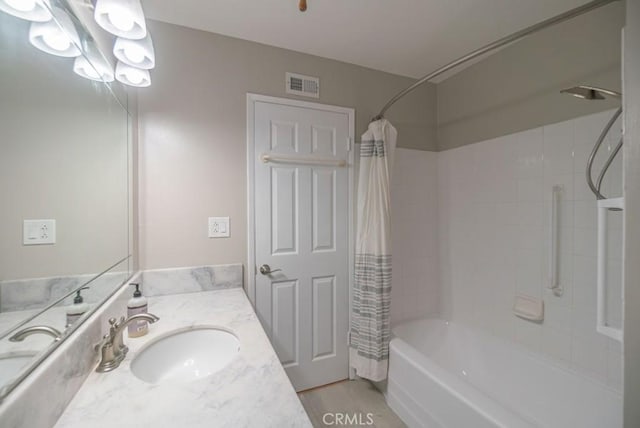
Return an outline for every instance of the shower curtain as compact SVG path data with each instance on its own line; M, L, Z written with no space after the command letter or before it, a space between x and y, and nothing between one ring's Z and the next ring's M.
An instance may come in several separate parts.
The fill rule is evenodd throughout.
M390 179L397 136L397 130L387 121L383 119L371 123L361 139L359 177L357 195L357 211L355 273L350 332L350 363L360 377L376 381L384 380L387 375L390 333L390 299L392 274L390 224Z

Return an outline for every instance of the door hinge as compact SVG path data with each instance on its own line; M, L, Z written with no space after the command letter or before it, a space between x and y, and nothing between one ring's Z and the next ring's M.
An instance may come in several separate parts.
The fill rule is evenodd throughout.
M348 152L351 151L352 147L352 139L351 137L347 137L347 150Z

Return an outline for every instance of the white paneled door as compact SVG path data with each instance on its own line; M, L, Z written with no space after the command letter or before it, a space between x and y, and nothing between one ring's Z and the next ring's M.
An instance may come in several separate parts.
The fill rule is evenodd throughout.
M269 101L251 100L253 109L253 151L252 203L254 228L253 233L255 307L276 351L294 386L298 391L348 378L349 260L349 202L350 194L349 153L352 112L346 109L332 109L307 103L284 104L276 99ZM338 161L347 161L346 165L338 166ZM264 155L270 156L270 161L264 162Z

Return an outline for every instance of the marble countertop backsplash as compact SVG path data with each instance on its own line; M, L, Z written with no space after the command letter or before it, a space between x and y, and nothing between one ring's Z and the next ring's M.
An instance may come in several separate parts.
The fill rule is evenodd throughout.
M160 317L160 321L149 326L150 333L142 338L125 339L130 351L120 367L109 373L91 373L58 421L54 428L120 428L145 426L157 428L187 427L192 428L291 427L300 428L312 426L295 392L242 288L223 288L212 291L197 291L223 277L237 277L237 271L220 273L204 268L194 273L194 269L148 276L144 273L144 289L150 292L152 287L146 287L154 279L159 292L149 294L164 294L168 285L167 276L176 275L184 277L181 286L174 281L171 292L187 291L183 294L163 295L149 298L149 312ZM240 340L240 351L228 366L206 378L191 382L150 384L135 377L130 368L131 361L145 344L176 329L202 325L223 327L232 331ZM213 274L219 278L215 281L211 280Z
M145 296L155 296L208 291L232 288L242 287L243 283L243 268L242 264L229 264L227 265L216 265L195 267L149 270L142 272L141 277L142 291Z

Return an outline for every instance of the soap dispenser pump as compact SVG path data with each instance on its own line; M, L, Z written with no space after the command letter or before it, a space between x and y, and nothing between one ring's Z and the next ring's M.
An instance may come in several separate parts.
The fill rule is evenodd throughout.
M73 304L68 307L66 313L66 326L67 328L74 324L88 309L88 305L84 301L83 297L81 295L81 291L90 288L88 287L82 287L76 291L76 296L74 297Z
M127 308L127 316L130 317L137 314L148 313L148 306L147 299L142 296L138 283L133 283L129 285L135 286L135 290L132 298L128 301ZM130 323L128 327L128 337L133 338L143 336L148 333L148 322L144 320L138 320L138 321Z

